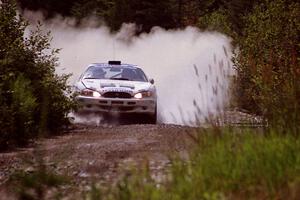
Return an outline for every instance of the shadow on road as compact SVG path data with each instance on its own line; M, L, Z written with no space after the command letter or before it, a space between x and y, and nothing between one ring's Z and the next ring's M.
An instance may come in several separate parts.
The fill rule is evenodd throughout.
M104 125L123 125L142 124L151 124L151 121L149 121L149 116L145 115L133 114L100 114L95 113L91 114L83 114L77 115L79 114L75 114L71 117L73 118L73 123L77 124L77 123L81 124L92 125L99 125L97 126Z

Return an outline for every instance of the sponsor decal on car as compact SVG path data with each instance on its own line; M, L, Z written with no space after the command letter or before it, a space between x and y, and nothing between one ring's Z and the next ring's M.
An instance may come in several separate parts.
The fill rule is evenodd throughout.
M133 94L133 91L123 88L106 88L102 90L103 93L110 92L123 92L131 94Z

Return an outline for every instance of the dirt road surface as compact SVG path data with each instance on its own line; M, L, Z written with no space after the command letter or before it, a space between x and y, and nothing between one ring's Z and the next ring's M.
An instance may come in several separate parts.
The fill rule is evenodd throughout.
M143 166L146 162L149 166L153 177L159 179L160 175L170 163L169 156L179 155L184 158L187 157L187 151L190 146L189 137L187 132L195 131L194 128L183 126L159 124L161 125L113 125L99 126L75 125L73 129L60 136L40 140L36 143L40 146L39 151L34 148L26 148L4 153L0 153L0 195L3 190L5 183L11 174L20 169L24 170L29 173L34 170L36 160L41 154L45 164L57 173L71 178L74 185L79 186L89 185L91 182L96 181L105 184L114 184L122 176L122 172L127 168Z

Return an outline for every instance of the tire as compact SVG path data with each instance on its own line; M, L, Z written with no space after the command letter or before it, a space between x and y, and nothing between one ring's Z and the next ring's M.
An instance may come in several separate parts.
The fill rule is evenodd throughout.
M154 115L150 116L149 123L152 124L156 124L157 122L157 115L156 114L152 114Z
M150 115L148 119L149 119L149 124L156 124L157 122L157 107L155 107L155 113L151 115Z

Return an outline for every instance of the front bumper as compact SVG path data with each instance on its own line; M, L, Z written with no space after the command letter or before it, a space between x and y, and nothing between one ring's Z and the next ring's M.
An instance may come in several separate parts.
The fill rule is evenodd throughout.
M98 113L96 112L103 113L129 113L154 114L156 111L156 99L152 98L135 99L133 98L128 99L124 98L109 98L99 97L99 98L83 96L78 96L75 98L79 105L78 113L94 113L92 112Z

